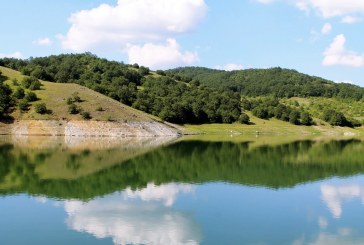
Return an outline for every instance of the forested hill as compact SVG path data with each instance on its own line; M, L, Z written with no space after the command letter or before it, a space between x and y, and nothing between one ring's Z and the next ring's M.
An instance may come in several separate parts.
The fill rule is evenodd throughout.
M249 69L229 72L225 71L196 67L186 67L182 68L178 68L166 71L166 75L185 81L197 80L202 84L214 88L220 88L225 90L229 90L240 93L247 96L275 96L280 98L301 97L328 97L351 98L357 100L364 98L364 88L350 84L337 83L321 78L300 73L294 70L278 68L262 69Z
M332 125L339 126L360 126L364 121L362 106L364 102L364 88L349 84L339 84L320 78L298 73L297 71L278 68L266 69L252 69L229 72L204 68L191 67L181 68L165 71L160 70L153 72L146 68L137 64L129 65L119 62L106 60L89 53L82 54L68 54L22 60L7 58L0 59L0 65L9 68L19 71L26 76L23 81L12 81L13 84L22 84L18 91L11 91L7 84L0 84L8 101L0 102L6 106L0 113L0 117L5 116L17 106L22 110L27 103L18 92L24 93L23 89L30 89L39 84L39 80L61 83L75 83L89 88L112 98L117 101L158 117L169 122L182 124L223 123L230 123L237 122L250 124L249 111L256 117L267 120L273 117L283 121L287 121L297 125L311 125L321 121L313 120L320 119ZM328 98L333 101L324 105L307 101L296 101L292 104L287 100L292 97L298 97L310 99L314 97L321 100ZM348 108L336 108L332 103L349 105L352 109L349 113ZM317 104L319 108L312 106Z

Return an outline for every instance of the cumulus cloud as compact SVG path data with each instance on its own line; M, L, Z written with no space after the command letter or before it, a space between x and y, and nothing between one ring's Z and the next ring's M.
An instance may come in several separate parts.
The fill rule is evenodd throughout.
M10 53L0 53L0 57L3 58L15 58L19 59L23 58L23 56L21 52L17 51L18 52Z
M112 237L114 244L166 244L177 245L188 244L192 245L201 243L201 229L189 214L174 209L167 205L161 205L160 199L164 199L168 201L166 198L169 194L173 196L181 192L189 191L191 187L184 185L171 184L158 187L154 185L149 185L144 189L137 191L128 190L124 192L114 194L101 198L87 202L73 201L65 201L64 206L68 216L66 223L70 228L79 232L86 232L91 234L98 238L103 238ZM136 200L137 196L141 199Z
M329 23L325 23L321 30L321 32L324 36L325 35L330 33L332 29L332 25Z
M194 29L199 22L203 19L207 11L207 7L204 0L119 0L115 6L103 4L96 8L89 10L83 10L73 14L70 18L71 27L66 35L62 39L62 44L63 48L75 51L88 51L106 45L120 48L123 45L134 42L148 42L167 39L176 35L188 32Z
M175 39L168 39L165 44L159 44L147 43L141 46L139 45L128 45L127 49L128 59L129 63L136 63L144 65L149 67L153 69L166 69L178 66L187 65L191 64L199 60L197 53L193 52L182 52L180 46Z
M43 38L40 38L34 41L33 40L33 44L41 46L49 46L53 44L51 43L53 43L51 39L47 37Z
M323 201L324 201L334 217L336 218L340 218L342 214L342 206L343 202L353 200L351 199L357 198L361 198L362 200L363 205L364 203L364 187L357 185L339 186L323 185L321 188L321 192Z
M312 10L320 14L322 17L327 18L338 17L345 16L353 14L357 14L364 15L364 1L354 0L296 0L282 0L295 6L299 9L307 13L308 13ZM258 2L266 4L277 1L278 0L255 0Z
M220 65L216 66L215 69L223 70L228 71L240 70L244 69L244 66L240 64L228 63L230 64Z
M346 39L344 35L342 34L337 36L336 36L334 40L324 53L324 56L323 65L326 66L340 65L354 67L363 67L364 65L364 54L362 55L355 53L357 52L350 51L345 48Z
M125 191L125 195L129 198L139 198L144 201L163 201L166 206L172 206L175 201L178 194L185 193L190 193L193 191L193 187L191 185L185 184L169 184L158 186L152 183L151 183L147 185L147 187L140 190L132 190L128 187Z

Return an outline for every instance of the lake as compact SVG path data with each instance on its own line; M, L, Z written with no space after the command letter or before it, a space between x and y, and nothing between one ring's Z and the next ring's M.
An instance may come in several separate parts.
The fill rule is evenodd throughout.
M333 139L285 136L252 136L230 137L217 136L213 137L122 139L102 138L0 137L0 244L217 244L275 244L279 245L328 244L364 244L364 140L347 138Z

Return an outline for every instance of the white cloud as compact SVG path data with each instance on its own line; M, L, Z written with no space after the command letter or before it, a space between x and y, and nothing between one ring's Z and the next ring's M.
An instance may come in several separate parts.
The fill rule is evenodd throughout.
M207 11L207 7L204 0L119 0L116 6L112 6L107 4L103 4L96 8L89 10L85 10L72 14L69 20L72 25L68 32L61 40L63 48L75 51L88 51L107 46L122 48L122 46L128 43L139 42L149 42L159 40L164 40L173 36L191 31L204 18Z
M307 0L308 4L313 8L317 10L324 18L329 18L338 16L342 16L354 13L363 14L364 14L364 1L358 0Z
M129 63L137 63L149 67L153 69L165 69L184 65L188 65L198 61L198 54L193 52L183 52L175 39L168 39L165 44L159 44L147 43L141 46L137 45L130 45L126 48L128 56Z
M40 38L34 41L33 40L33 44L41 46L49 46L53 44L51 43L53 43L51 39L47 37L43 38Z
M139 190L134 191L129 188L125 190L125 193L128 198L139 198L144 201L158 201L163 200L164 204L167 206L172 206L175 201L178 194L183 193L190 193L193 191L193 187L191 185L185 184L169 184L158 186L152 183L149 183L146 188Z
M352 24L357 23L362 21L362 18L351 16L346 16L342 18L341 21L343 23L348 24Z
M325 23L321 30L321 32L324 36L325 35L330 33L332 29L332 25L329 23Z
M356 14L364 15L364 1L360 0L283 0L283 1L293 5L306 13L312 12L310 11L313 10L320 14L322 17L327 18L347 16L347 15ZM275 2L278 0L255 0L258 2L266 4L271 2Z
M335 218L340 218L342 214L342 203L346 201L348 201L355 198L361 198L362 200L363 205L364 203L364 187L357 185L339 186L323 185L321 188L321 192L323 201L325 202L332 214Z
M170 184L160 186L158 191L156 191L156 186L150 185L145 189L135 192L131 192L131 197L128 197L128 193L124 192L114 194L101 198L87 202L73 201L65 201L64 206L67 213L68 217L66 222L70 228L79 232L86 232L93 235L98 238L104 238L111 237L115 244L162 244L179 245L186 244L193 245L198 244L202 241L201 229L189 214L175 209L169 206L161 205L158 201L159 197L164 197L166 193L162 194L167 189L167 193L174 188L184 191L187 185L174 185ZM136 195L140 197L142 201L135 199ZM173 191L172 196L177 192ZM147 195L148 190L151 192Z
M215 69L223 70L228 71L240 70L244 69L244 66L240 64L228 63L230 64L220 65L216 66Z
M345 36L342 34L337 36L336 36L334 40L324 53L324 57L323 64L325 66L340 65L354 67L363 67L364 65L364 55L360 55L355 52L347 50L346 50L345 46L346 40Z
M21 52L17 51L18 52L10 53L0 53L0 57L3 58L14 58L19 59L23 58L23 56Z

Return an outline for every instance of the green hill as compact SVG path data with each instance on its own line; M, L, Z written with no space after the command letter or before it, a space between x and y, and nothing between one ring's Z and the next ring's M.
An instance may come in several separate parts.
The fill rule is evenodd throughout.
M99 105L103 109L117 101L168 122L180 124L190 124L194 128L201 124L225 124L219 127L224 129L226 124L238 123L248 125L250 130L259 124L263 128L286 127L287 122L293 125L309 126L314 125L318 127L330 125L348 127L360 127L364 122L364 88L349 84L339 84L320 78L311 76L292 70L278 68L264 69L253 69L229 72L204 68L194 67L178 68L173 70L152 72L147 68L137 64L131 65L99 58L89 53L82 54L68 54L22 60L5 58L0 60L0 65L19 71L23 75L29 76L33 79L47 80L53 83L43 82L43 88L50 88L46 94L50 92L52 87L65 96L49 95L49 99L59 98L57 103L62 103L72 99L76 91L84 102L74 104L90 112L92 117L98 120L112 119L115 109L105 110L95 110L94 106ZM49 102L41 90L37 91L41 100L49 103L50 107L57 102ZM103 99L104 103L93 99L99 95L91 91L105 95ZM39 116L29 111L25 118L35 118ZM54 112L59 115L68 116L66 110ZM114 118L116 120L130 120L130 116ZM63 88L66 84L74 87ZM43 114L42 118L52 117ZM88 102L96 102L88 106ZM88 96L82 91L87 91ZM24 118L22 114L18 118Z
M218 89L219 88L238 92L246 96L275 96L279 98L302 97L350 98L351 99L360 100L364 98L364 88L350 84L341 83L337 83L321 78L300 73L294 70L278 68L262 69L249 69L229 72L225 71L196 67L186 67L169 70L166 73L170 76L175 77L186 81L197 80L202 84L208 86Z
M27 120L31 119L48 120L54 119L55 120L83 120L81 113L73 114L69 113L69 106L67 103L67 99L76 95L80 98L80 102L75 102L77 108L81 111L90 113L91 120L102 121L138 121L149 122L157 119L151 117L145 113L141 112L130 107L122 104L106 96L80 85L72 83L56 83L44 81L41 81L41 89L33 91L39 99L33 102L29 102L28 110L22 111L16 107L19 105L14 105L15 109L10 114L10 116L17 120ZM26 76L22 75L20 72L4 67L0 67L0 71L6 78L5 83L14 91L22 87L21 82ZM36 104L44 103L49 111L49 113L40 114L35 111ZM24 88L26 94L32 91ZM14 79L18 80L17 81L14 86ZM19 101L15 103L19 104Z

